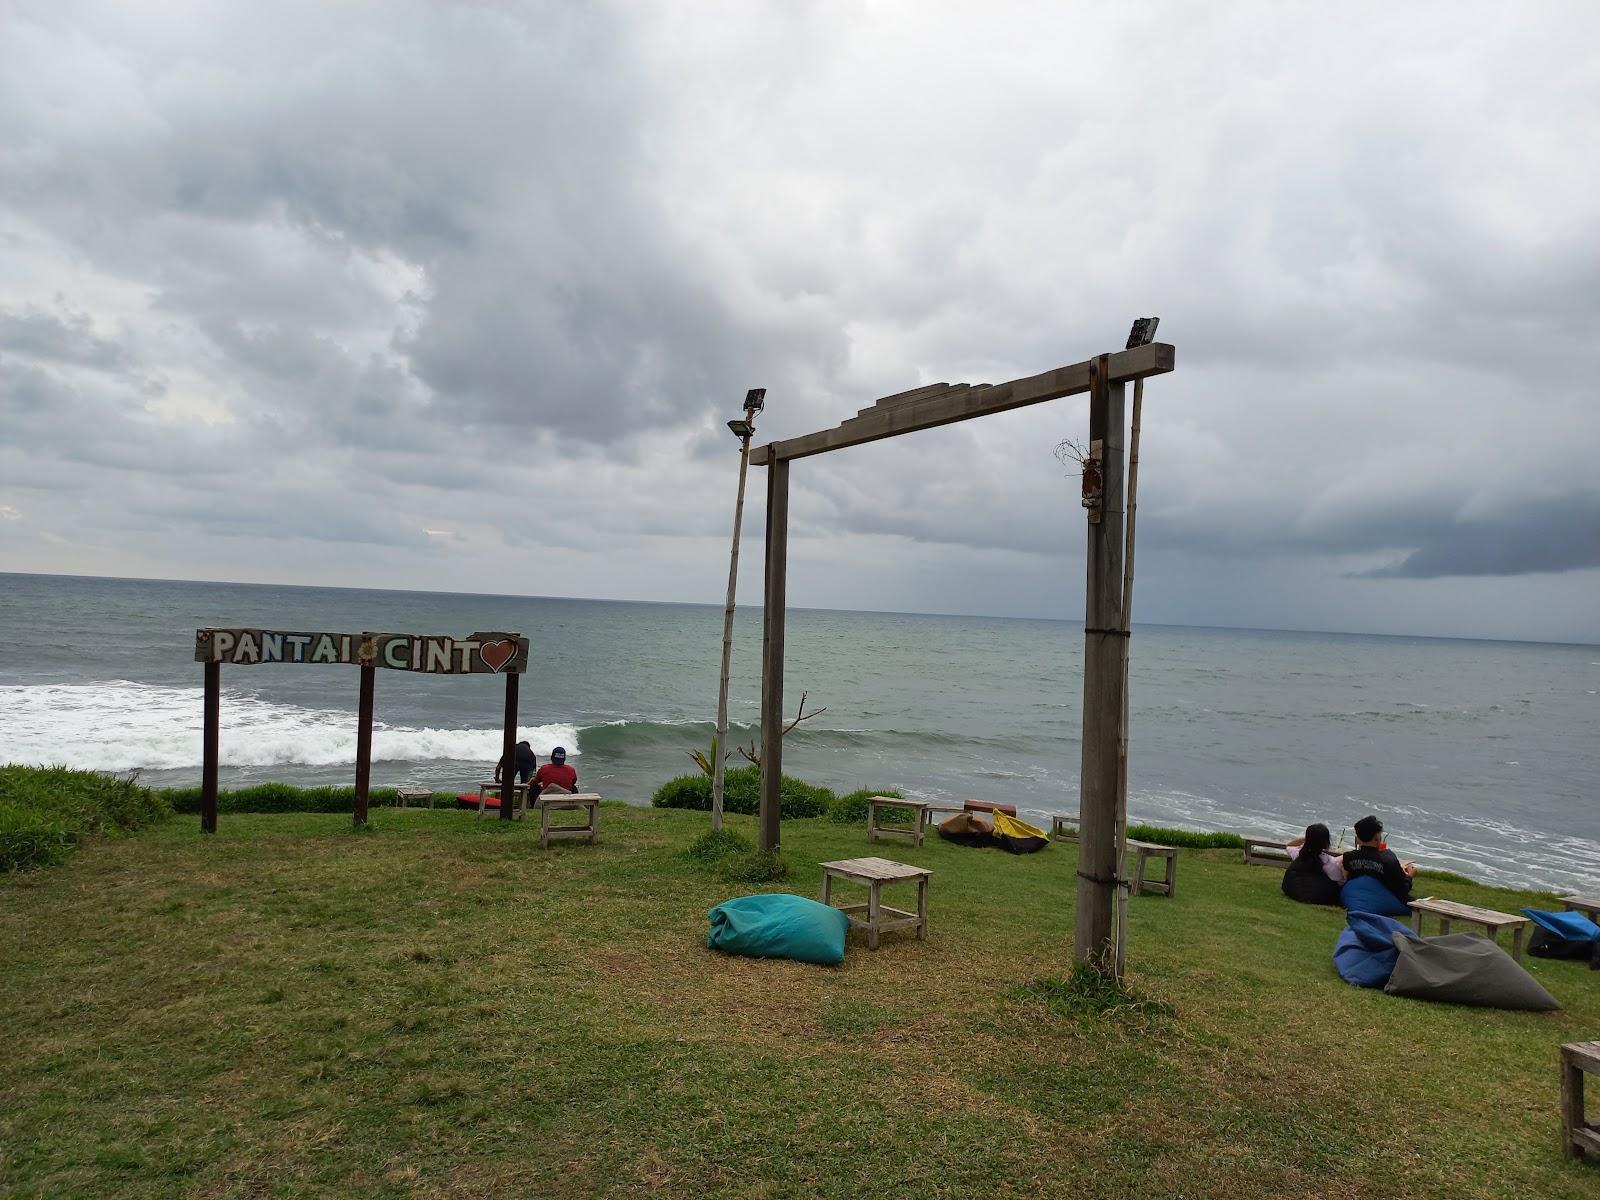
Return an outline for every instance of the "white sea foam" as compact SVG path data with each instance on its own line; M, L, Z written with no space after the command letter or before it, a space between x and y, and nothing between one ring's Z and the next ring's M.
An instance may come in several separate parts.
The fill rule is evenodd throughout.
M201 707L198 689L121 682L0 687L0 761L106 770L190 768L201 765ZM223 691L219 758L224 766L253 767L287 765L328 766L354 762L356 737L354 713L308 709ZM500 728L458 729L396 726L374 721L373 752L374 761L495 761L502 748ZM523 727L520 733L542 757L558 744L579 755L576 727L565 724Z

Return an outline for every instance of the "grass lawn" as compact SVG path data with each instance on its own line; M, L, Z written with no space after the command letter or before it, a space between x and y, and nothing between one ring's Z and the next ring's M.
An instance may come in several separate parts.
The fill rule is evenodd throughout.
M1076 854L1065 845L1025 858L940 844L882 846L881 854L932 867L930 940L891 935L875 955L854 940L842 969L726 958L704 949L705 909L738 891L680 853L708 825L704 813L605 807L602 845L537 849L536 829L449 812L375 810L371 832L356 835L339 815L227 815L209 840L184 816L122 842L90 841L62 867L0 878L0 1012L0 1195L65 1197L564 1196L1050 1196L1595 1197L1600 1167L1565 1162L1557 1148L1557 1045L1600 1035L1600 976L1580 963L1528 961L1567 1010L1538 1016L1436 1006L1347 987L1328 958L1342 915L1284 901L1275 869L1243 866L1238 851L1183 851L1176 898L1136 897L1130 909L1130 982L1169 1006L1095 1015L1021 986L1068 968ZM862 829L821 820L785 823L790 890L817 895L816 861L869 854ZM1512 912L1535 896L1426 880L1423 890Z

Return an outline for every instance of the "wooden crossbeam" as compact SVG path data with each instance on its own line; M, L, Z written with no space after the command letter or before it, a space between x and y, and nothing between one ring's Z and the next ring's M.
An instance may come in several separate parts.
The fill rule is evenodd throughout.
M773 461L799 458L1018 408L1089 391L1092 359L1020 379L990 386L934 385L887 397L834 428L752 448L750 462L757 465L770 465ZM1167 343L1153 343L1109 355L1109 384L1115 385L1174 371L1175 349Z

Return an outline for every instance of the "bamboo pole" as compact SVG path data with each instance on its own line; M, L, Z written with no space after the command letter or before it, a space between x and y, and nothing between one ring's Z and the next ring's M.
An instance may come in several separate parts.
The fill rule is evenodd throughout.
M741 436L740 460L727 592L725 606L716 732L712 752L714 761L712 790L711 829L719 832L723 825L726 746L728 726L728 702L732 640L742 518L751 437L754 431L755 411L746 410L747 432Z
M1127 758L1129 725L1128 686L1131 637L1131 612L1133 593L1139 451L1144 383L1142 378L1135 382L1129 447L1125 547L1120 625L1121 632L1121 708L1118 751L1119 793L1116 823L1118 856L1118 878L1115 977L1122 979L1126 958L1126 921L1130 882L1126 872L1128 805L1128 775Z

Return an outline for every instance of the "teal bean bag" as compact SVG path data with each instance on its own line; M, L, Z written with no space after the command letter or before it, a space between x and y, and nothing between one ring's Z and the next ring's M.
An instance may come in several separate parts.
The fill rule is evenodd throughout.
M707 946L727 953L764 958L787 958L810 963L837 965L844 960L848 919L842 910L799 896L788 894L764 894L734 898L708 910L710 925Z

